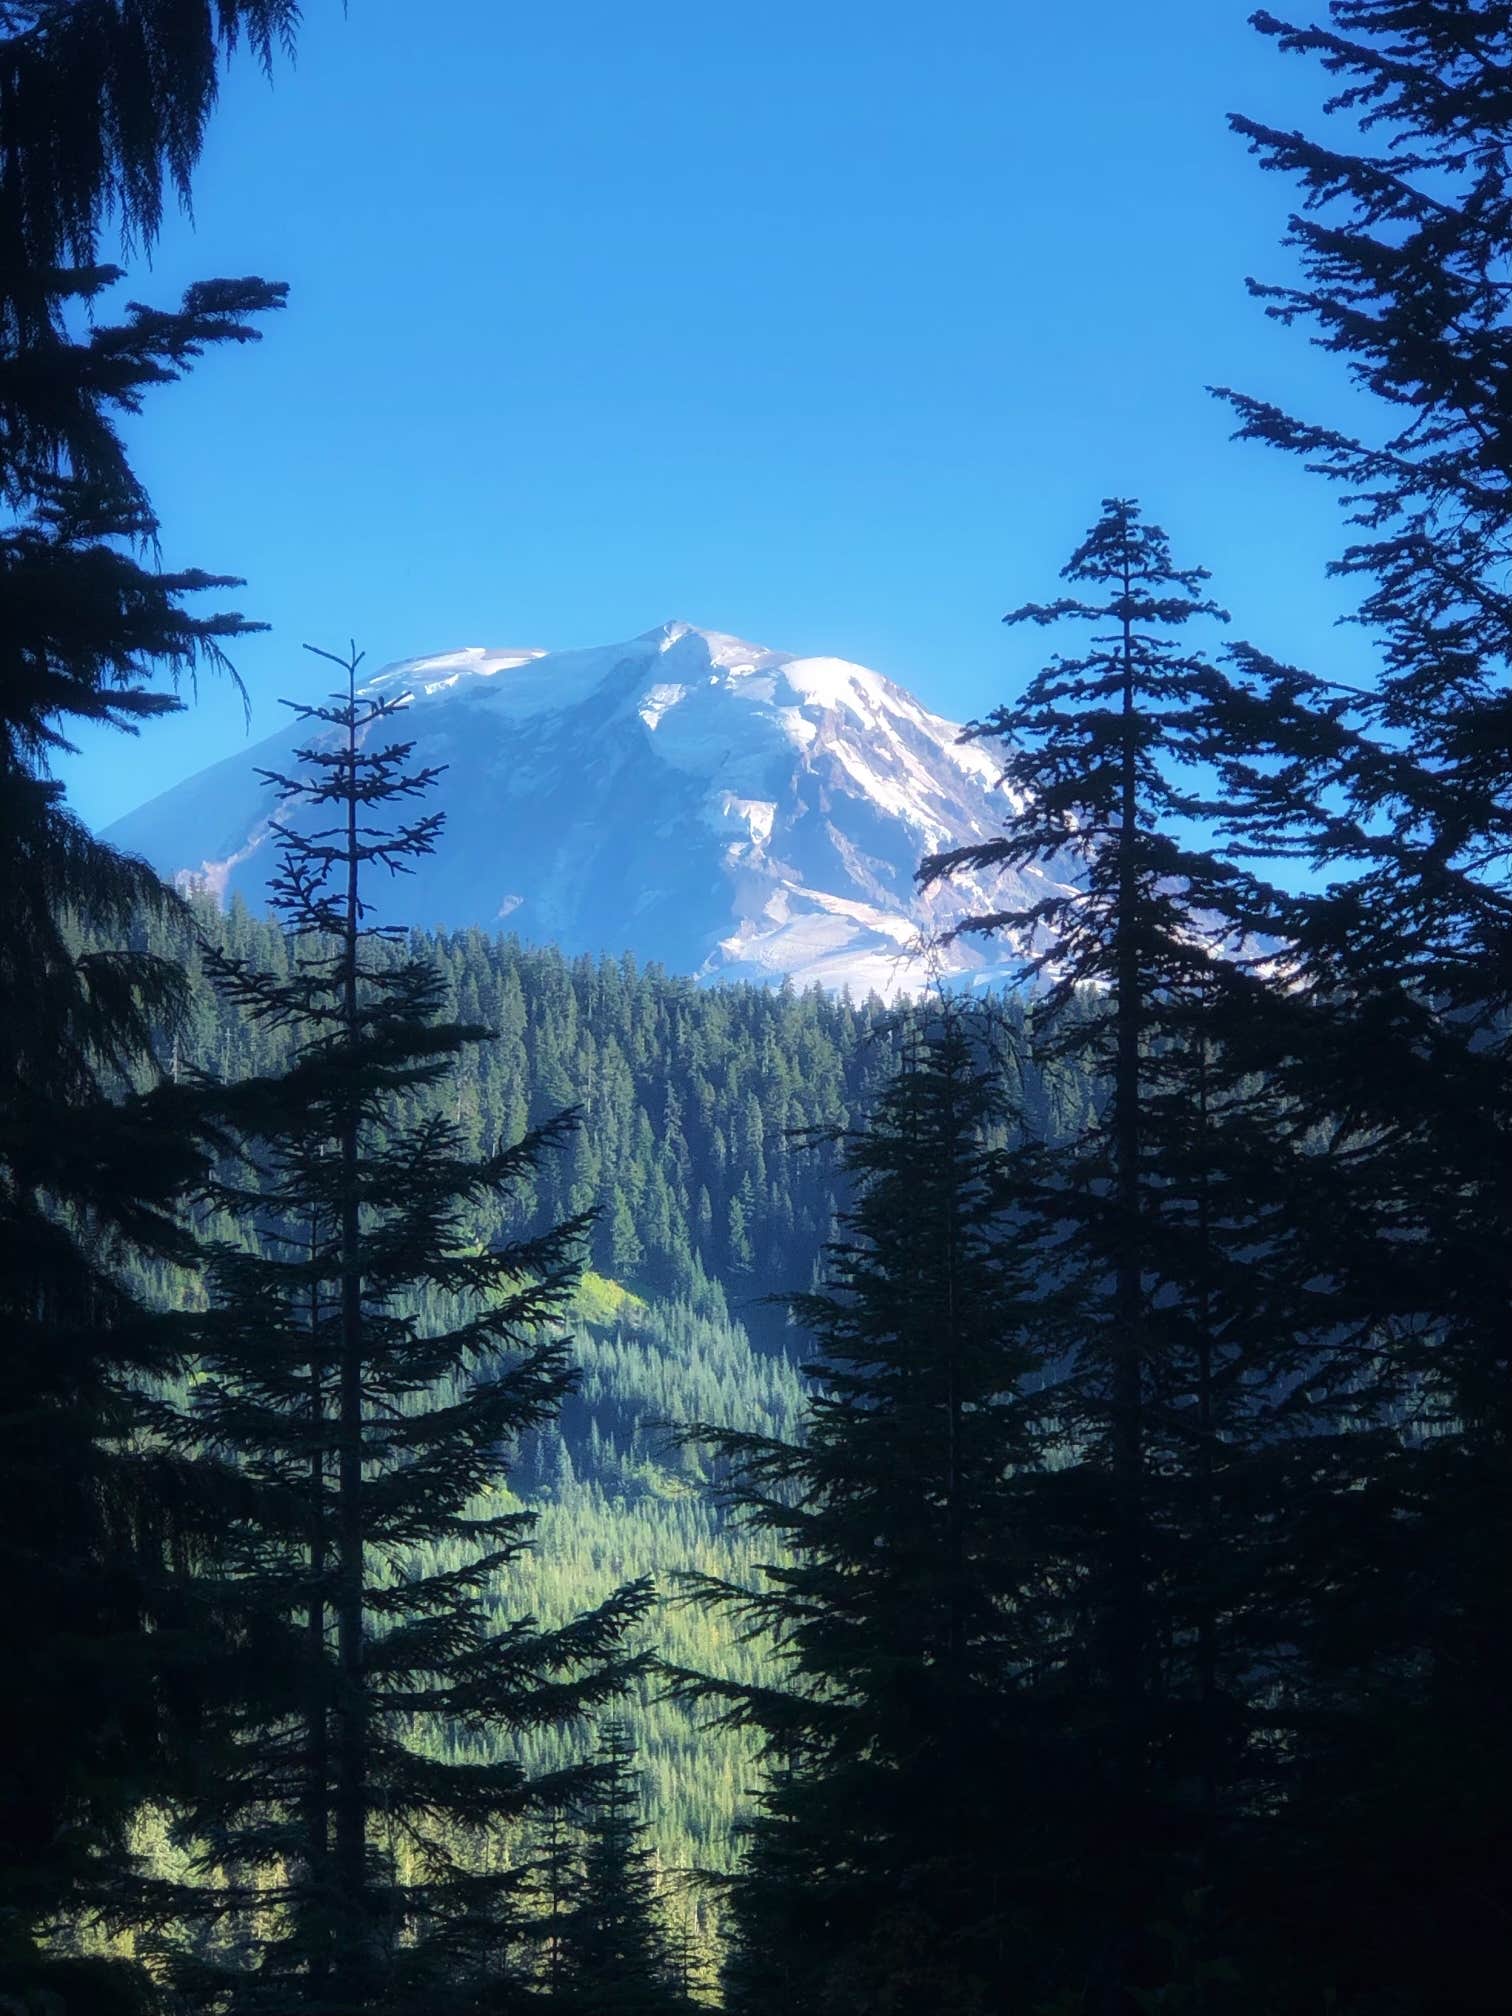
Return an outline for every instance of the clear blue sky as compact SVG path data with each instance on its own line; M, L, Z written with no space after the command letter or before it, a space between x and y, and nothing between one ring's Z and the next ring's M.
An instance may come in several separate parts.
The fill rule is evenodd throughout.
M245 59L233 66L198 175L195 224L176 221L125 291L158 300L196 277L254 272L291 283L290 304L256 351L219 355L154 401L131 436L165 523L164 560L247 575L240 604L275 627L240 652L258 736L278 724L278 696L311 697L328 683L298 646L358 638L373 663L464 644L567 646L616 640L675 615L785 649L852 656L906 682L939 711L966 717L1016 692L1036 644L997 622L1009 604L1044 593L1104 494L1138 494L1188 559L1209 565L1242 634L1316 666L1360 663L1322 570L1340 535L1326 488L1263 450L1230 445L1228 416L1202 389L1223 380L1326 414L1343 400L1334 367L1247 299L1244 275L1280 276L1288 185L1261 172L1224 125L1231 108L1292 125L1314 120L1320 81L1246 27L1247 0L1088 0L1051 7L1020 0L778 0L737 8L688 0L435 1L309 0L298 60L268 85ZM187 715L131 740L99 738L66 770L73 804L100 824L237 746L245 734L239 702L211 683Z

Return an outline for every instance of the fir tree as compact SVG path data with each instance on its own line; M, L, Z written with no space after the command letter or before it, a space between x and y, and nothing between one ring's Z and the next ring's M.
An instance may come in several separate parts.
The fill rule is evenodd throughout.
M579 1857L571 1810L565 1800L557 1800L547 1810L532 1871L538 1901L536 1922L527 1928L541 1956L537 1974L553 2007L565 1996L569 1959L572 1915L580 1893Z
M1294 454L1341 487L1350 540L1330 571L1360 592L1358 616L1380 653L1377 681L1363 692L1254 657L1258 760L1229 767L1234 788L1257 809L1241 830L1249 845L1311 860L1321 886L1294 901L1285 920L1295 996L1312 1008L1310 1043L1275 1060L1298 1114L1351 1140L1349 1181L1336 1195L1330 1271L1341 1305L1370 1309L1390 1383L1379 1458L1334 1513L1298 1529L1294 1551L1314 1599L1298 1613L1307 1666L1289 1826L1298 1847L1288 1899L1300 1994L1325 1986L1347 2008L1489 2007L1507 1956L1498 1898L1510 1877L1505 1819L1512 1760L1502 1708L1512 1655L1507 1583L1512 1427L1507 1301L1509 1073L1508 669L1512 654L1504 569L1512 511L1507 260L1512 248L1512 175L1505 148L1512 9L1491 0L1338 0L1318 26L1256 14L1259 32L1328 73L1332 131L1315 135L1233 119L1262 165L1300 188L1288 235L1302 269L1292 286L1250 284L1272 317L1308 328L1365 396L1357 426L1335 426L1229 391L1242 436ZM1320 1909L1318 1870L1347 1871Z
M298 714L313 730L294 774L272 778L286 809L272 901L291 937L287 972L211 953L222 984L259 1022L292 1032L294 1057L282 1077L229 1089L224 1100L247 1142L248 1172L212 1194L241 1221L242 1239L217 1255L195 1414L209 1446L239 1459L267 1505L223 1601L244 1606L249 1636L282 1648L282 1700L252 1687L235 1756L188 1820L222 1886L169 1905L279 1914L256 1969L218 1984L181 1967L183 1986L260 2006L434 2011L499 1988L524 1933L516 1899L525 1870L479 1852L494 1830L571 1793L589 1767L535 1783L516 1760L442 1761L433 1734L498 1739L569 1723L619 1692L641 1664L622 1643L651 1600L646 1582L633 1583L558 1629L494 1621L490 1588L528 1545L532 1514L492 1507L512 1444L553 1415L574 1382L563 1342L550 1336L575 1284L586 1217L482 1247L473 1236L476 1207L502 1199L572 1132L570 1114L474 1160L464 1151L454 1104L414 1117L411 1102L444 1082L484 1029L442 1019L444 978L366 922L370 880L433 848L442 817L426 811L390 827L383 814L428 790L437 773L409 768L410 744L383 739L404 697L358 692L354 651L345 693Z
M688 2006L673 1981L673 1970L656 1894L654 1860L646 1841L635 1743L625 1723L611 1718L600 1725L596 1783L583 1813L581 1862L575 1901L560 1935L563 1959L556 1976L562 2008L586 2016L674 2016Z
M1003 1121L998 1069L973 1040L961 1010L946 1005L905 1039L905 1061L862 1132L846 1137L845 1166L859 1193L829 1251L829 1284L791 1304L819 1344L802 1442L696 1428L728 1467L722 1493L741 1518L785 1547L756 1589L693 1576L691 1596L734 1613L775 1651L788 1684L746 1687L713 1675L677 1672L673 1684L690 1697L718 1705L723 1722L760 1731L765 1765L759 1812L733 1894L737 1944L727 1986L731 2009L845 2010L1010 2008L1054 1982L1059 1949L1047 1784L1062 1774L1034 1714L1065 1653L1045 1598L1055 1573L1040 1493L1056 1402L1028 1245L1010 1214L1015 1182L1007 1153L984 1138ZM1010 1951L1010 1918L1034 1927L1022 1950Z
M1084 1652L1062 1711L1080 1717L1094 1767L1073 1876L1099 1929L1091 2007L1115 2011L1163 1982L1165 1963L1153 1926L1172 1917L1184 1892L1213 1884L1265 1776L1258 1678L1281 1627L1265 1586L1276 1420L1312 1369L1296 1304L1301 1268L1284 1226L1305 1185L1298 1166L1270 1154L1271 1113L1241 1064L1283 1014L1246 935L1275 914L1273 893L1204 842L1215 813L1209 768L1249 709L1245 689L1180 639L1188 623L1225 614L1204 594L1205 572L1177 567L1165 536L1127 500L1111 500L1062 573L1077 593L1010 612L1008 623L1100 625L1085 655L1052 660L1021 698L966 731L1005 739L1004 781L1013 810L1002 836L926 860L924 883L968 867L1005 873L1066 850L1083 861L1082 885L957 927L1009 935L1027 972L1049 982L1031 1024L1042 1058L1072 1059L1105 1093L1080 1130L1049 1157L1042 1197L1048 1264L1079 1311L1066 1419L1070 1436L1061 1540L1086 1577L1075 1588Z
M674 1094L686 1162L675 1212L711 1173L709 1134L717 1111L740 1106L753 1085L763 1100L770 1188L756 1199L763 1273L739 1286L740 1298L792 1281L807 1285L845 1182L835 1166L842 1145L823 1140L799 1156L778 1145L781 1131L808 1124L858 1123L898 1058L902 1030L873 1003L857 1011L817 992L786 1001L780 991L745 985L711 992L651 968L613 992L598 986L598 961L579 970L552 950L469 932L412 934L408 953L444 967L463 1016L503 1022L497 1039L459 1051L446 1078L414 1095L409 1117L429 1115L477 1114L478 1154L551 1115L547 1071L571 1089L583 1084L583 1053L561 1048L570 988L579 1042L591 1032L601 1053L611 1035L634 1065L636 1121L626 1149L649 1172L664 1166L656 1136ZM749 1317L782 1340L773 1310L727 1311L715 1239L674 1221L689 1269L687 1285L626 1301L612 1285L585 1281L572 1310L572 1353L583 1380L557 1421L526 1437L508 1480L515 1495L541 1503L536 1548L507 1573L503 1615L529 1609L556 1623L596 1600L604 1585L644 1567L671 1575L690 1564L743 1581L754 1558L772 1558L705 1501L703 1463L692 1445L663 1462L651 1423L662 1417L715 1420L794 1438L802 1393L792 1350L754 1349ZM670 1701L640 1706L648 1814L661 1870L680 1885L682 1870L724 1869L753 1770L746 1742L703 1740L692 1708ZM146 946L184 958L191 996L175 1055L181 1085L202 1067L226 1082L279 1075L291 1061L291 1033L253 1020L212 988L201 954L162 923L143 932ZM490 1246L554 1224L565 1210L566 1157L548 1153L528 1186L473 1206L473 1241ZM1090 1095L1066 1065L1042 1077L1023 1047L1021 1013L1002 1009L1008 1085L1036 1127L1073 1125ZM765 1656L760 1643L732 1645L728 1619L692 1608L662 1615L657 1633L677 1663L757 1679ZM473 1736L437 1728L427 1739L442 1757L521 1756L534 1776L553 1771L581 1754L571 1730ZM196 919L209 940L259 969L288 973L288 945L275 920L196 898ZM671 1918L694 1917L693 1982L699 1995L716 1972L718 1887L671 1899ZM633 1199L637 1233L651 1250L653 1196L623 1164L602 1174ZM141 1820L135 1834L160 1869L176 1858L161 1811ZM545 1978L541 1886L532 1878L531 1964ZM497 1850L519 1864L521 1834L530 1833L534 1869L544 1829L504 1829ZM259 1669L285 1686L299 1663L270 1646ZM232 1920L223 1959L257 1957ZM421 1572L443 1565L444 1549L423 1550ZM220 1941L209 1926L195 1940L208 1955ZM161 1282L132 1270L144 1293L160 1293ZM223 1238L233 1229L224 1217L209 1228Z
M140 1443L156 1417L150 1394L179 1361L170 1325L151 1318L126 1277L144 1266L191 1258L172 1205L201 1167L183 1102L150 1090L155 1042L183 1002L173 963L129 950L136 922L170 902L153 877L96 840L69 814L48 766L80 722L135 730L176 703L154 682L224 663L224 646L249 627L237 615L192 613L190 597L236 584L198 571L164 572L142 560L158 527L116 429L153 388L172 383L209 344L252 339L250 319L280 304L283 290L255 280L202 282L169 312L132 305L122 320L78 328L120 272L100 262L98 240L107 212L148 244L157 229L164 174L186 197L216 81L210 8L46 0L0 11L0 488L7 510L0 538L0 838L8 865L0 900L0 1281L9 1338L0 1424L13 1595L27 1633L0 1686L0 1968L9 1986L69 1994L68 1969L36 1955L33 1930L62 1912L107 1900L123 1864L123 1831L134 1801L157 1788L185 1732L189 1558L215 1523L207 1477ZM242 23L267 54L270 31L293 32L292 8L224 0L217 19L228 40ZM77 1992L82 2004L104 2007L104 1974L95 1968Z

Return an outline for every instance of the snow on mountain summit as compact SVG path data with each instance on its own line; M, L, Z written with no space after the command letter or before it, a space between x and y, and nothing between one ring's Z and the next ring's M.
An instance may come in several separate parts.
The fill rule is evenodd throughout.
M958 917L1035 895L1050 878L1028 873L1016 893L991 878L971 878L921 897L912 880L922 854L990 836L1002 827L997 757L879 673L835 657L799 657L674 620L621 644L566 651L463 649L400 662L379 670L366 690L408 698L400 731L422 763L447 765L437 800L448 822L436 854L385 893L388 916L425 925L500 927L573 953L627 950L703 979L778 979L894 995L924 984L918 942ZM273 801L255 771L290 769L293 749L310 734L294 724L154 799L108 830L112 842L145 856L164 876L261 905L276 838ZM961 941L942 957L945 972L986 979L1000 954L990 942Z

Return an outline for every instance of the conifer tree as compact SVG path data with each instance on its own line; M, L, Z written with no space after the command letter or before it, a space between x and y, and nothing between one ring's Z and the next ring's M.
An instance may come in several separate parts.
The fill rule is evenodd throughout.
M1086 1575L1077 1592L1086 1655L1073 1687L1096 1768L1074 1873L1097 1928L1091 2007L1109 2012L1162 1985L1166 1964L1154 1926L1172 1919L1185 1892L1211 1885L1263 1775L1256 1675L1280 1627L1262 1594L1273 1422L1309 1369L1296 1293L1307 1276L1283 1227L1303 1184L1300 1169L1271 1157L1268 1105L1243 1078L1240 1036L1281 1015L1247 935L1274 913L1271 892L1204 842L1214 815L1209 767L1248 704L1244 690L1180 637L1194 619L1227 619L1131 501L1112 499L1062 572L1076 593L1011 611L1008 623L1099 625L1084 656L1053 659L1022 695L966 732L1003 738L1009 816L1002 836L928 859L919 872L925 884L963 868L1011 871L1065 851L1081 857L1084 879L1031 905L966 920L958 930L1008 933L1027 973L1048 983L1032 1024L1042 1058L1072 1059L1106 1091L1083 1127L1049 1156L1040 1208L1055 1231L1045 1259L1080 1312L1066 1418L1070 1437L1062 1541Z
M1508 938L1508 673L1512 650L1504 567L1512 516L1512 428L1505 391L1512 340L1506 265L1512 250L1512 174L1505 149L1512 10L1501 0L1335 0L1318 25L1256 13L1259 32L1328 73L1330 131L1282 131L1241 116L1231 121L1265 168L1294 182L1301 197L1287 234L1302 271L1291 285L1250 284L1273 318L1309 329L1365 397L1345 426L1294 414L1252 394L1228 392L1242 436L1283 450L1338 484L1351 530L1331 572L1359 592L1358 617L1378 649L1378 677L1363 691L1254 656L1258 760L1229 766L1248 844L1313 861L1321 886L1292 902L1284 922L1294 995L1312 1008L1310 1043L1275 1060L1299 1115L1352 1141L1329 1267L1341 1303L1371 1310L1390 1382L1380 1458L1369 1481L1296 1539L1317 1596L1302 1620L1308 1670L1289 1826L1299 1847L1288 1901L1300 1981L1350 2007L1489 2007L1484 1984L1506 1970L1507 1807L1512 1761L1503 1711L1512 1644L1505 1566L1511 1534L1506 1142L1512 1119ZM1318 1870L1347 1871L1320 1909Z
M563 1952L556 2000L564 2010L587 2016L674 2016L688 2007L677 1987L657 1902L652 1851L646 1844L635 1743L625 1722L611 1718L600 1725L596 1780L583 1815L581 1864L574 1903L560 1935Z
M398 872L433 847L443 819L430 811L387 825L384 815L429 789L438 774L409 767L410 744L384 739L404 697L358 692L353 651L344 694L297 713L312 731L291 774L271 778L285 807L273 901L291 937L288 970L272 974L230 954L209 954L222 985L256 1021L291 1032L294 1057L283 1076L227 1089L223 1102L246 1142L246 1171L212 1192L241 1221L242 1239L217 1253L194 1416L212 1450L234 1456L262 1493L263 1511L221 1600L244 1613L249 1644L276 1648L282 1689L251 1685L234 1754L187 1822L223 1881L207 1893L163 1899L164 1909L275 1912L258 1964L216 1981L194 1966L178 1969L185 1990L246 2005L352 2011L458 2008L486 1990L494 2007L523 1932L516 1900L525 1868L477 1852L493 1831L587 1783L590 1766L534 1782L516 1760L443 1761L434 1736L464 1733L498 1744L523 1731L565 1725L616 1695L641 1666L623 1642L651 1599L643 1580L556 1629L493 1617L492 1585L528 1546L532 1514L493 1506L513 1442L552 1416L574 1382L563 1341L550 1335L576 1282L586 1217L482 1247L473 1236L475 1206L503 1199L573 1127L564 1115L477 1159L467 1156L451 1105L416 1116L411 1107L486 1030L442 1019L444 979L367 920L372 875Z
M1074 1766L1036 1712L1065 1654L1048 1594L1057 1572L1041 1492L1057 1404L1045 1312L1032 1298L1030 1243L1010 1216L1015 1189L1009 1155L986 1138L1003 1124L1000 1069L969 1032L965 1010L945 1003L905 1035L903 1064L862 1131L845 1138L845 1167L858 1192L829 1250L829 1283L791 1306L819 1343L802 1442L697 1427L727 1467L722 1492L738 1516L785 1546L757 1589L691 1576L691 1597L733 1611L785 1667L785 1685L742 1686L716 1675L675 1672L674 1686L763 1738L761 1806L731 1898L737 1939L726 1988L732 2010L1009 2009L1056 1984L1067 1926L1057 1922L1049 1783L1064 1787Z
M151 1318L126 1278L132 1267L190 1257L172 1205L200 1167L182 1103L163 1091L147 1098L155 1041L180 1004L173 963L129 951L134 923L169 903L154 877L97 841L70 815L48 766L80 722L135 730L176 703L154 682L222 663L225 645L249 627L235 614L193 614L190 597L236 584L196 570L162 571L141 559L157 530L150 504L125 455L116 424L213 344L252 339L251 318L279 305L283 290L255 280L202 282L170 312L137 307L78 331L119 272L98 257L107 212L147 245L159 224L164 175L185 198L216 84L216 27L228 41L244 26L265 58L296 17L283 0L223 0L216 10L155 0L41 0L0 10L0 561L0 838L8 867L0 891L0 1301L10 1339L0 1403L0 1459L13 1600L27 1632L0 1685L0 1977L68 1996L70 1968L39 1955L32 1933L60 1913L103 1900L121 1869L123 1829L134 1801L164 1780L180 1708L188 1558L215 1520L203 1502L207 1476L135 1446L152 1413L145 1394L178 1362L169 1325ZM105 2008L106 1970L84 1968L79 2005Z
M556 952L478 933L413 933L407 951L448 969L462 1018L502 1023L499 1038L459 1051L446 1078L414 1096L409 1117L427 1114L478 1116L470 1159L553 1112L547 1083L566 986L576 992L579 1037L590 1028L601 1052L611 1032L635 1064L636 1154L649 1167L671 1088L681 1108L685 1198L709 1173L706 1101L739 1105L753 1083L763 1100L771 1190L757 1199L762 1292L791 1281L807 1285L839 1195L835 1144L792 1156L777 1147L787 1129L865 1113L878 1077L899 1056L900 1028L874 1003L857 1011L816 992L786 1002L780 992L747 985L710 993L651 969L619 1003L597 989L597 964L576 975ZM764 1551L721 1519L703 1496L704 1464L690 1446L662 1470L651 1422L668 1417L718 1420L793 1437L802 1399L791 1334L780 1356L753 1344L744 1309L729 1319L712 1242L693 1253L693 1283L678 1300L620 1301L612 1286L585 1281L571 1313L582 1386L555 1422L528 1436L508 1475L512 1492L542 1506L535 1548L509 1576L510 1603L557 1620L596 1600L604 1585L644 1567L698 1565L745 1580L744 1561ZM689 1922L688 1994L707 2000L716 1969L721 1890L692 1876L723 1856L753 1773L729 1743L700 1738L694 1712L670 1702L646 1708L647 1808L673 1926ZM185 1086L200 1067L227 1083L279 1074L290 1062L290 1033L254 1021L214 991L197 950L189 949L190 1014L165 1059ZM491 1246L563 1214L565 1156L547 1155L531 1188L475 1204L473 1240ZM286 974L289 948L275 920L197 897L194 913L206 937L261 969ZM1036 1118L1076 1116L1087 1095L1066 1067L1057 1067L1052 1094L1021 1048L1021 1012L1003 1008L1010 1093ZM531 1920L525 1945L532 1977L546 1983L542 1825L504 1828L484 1850L520 1864L522 1836L531 1840ZM669 1617L659 1630L677 1663L722 1670L722 1619L692 1610ZM565 1730L528 1736L520 1749L534 1775L578 1759L582 1740ZM155 1869L176 1864L167 1811L158 1807L133 1830ZM512 1738L437 1733L443 1756L513 1755ZM272 1923L227 1924L222 1960L250 1964ZM261 1676L287 1689L299 1662L272 1642L254 1654ZM634 1199L638 1234L651 1248L651 1199L622 1168L614 1177ZM566 1087L584 1086L582 1050L562 1062ZM758 1647L731 1654L739 1677L755 1677ZM176 948L166 925L145 935L149 949ZM194 1941L208 1957L223 1941L210 1926ZM225 1238L232 1228L223 1216L206 1229ZM773 1310L765 1323L783 1341ZM255 1677L238 1656L240 1679Z
M553 2007L557 2006L566 1991L572 1916L580 1891L579 1859L571 1812L565 1801L557 1800L546 1813L532 1870L538 1903L535 1923L529 1928L541 1958L536 1972Z

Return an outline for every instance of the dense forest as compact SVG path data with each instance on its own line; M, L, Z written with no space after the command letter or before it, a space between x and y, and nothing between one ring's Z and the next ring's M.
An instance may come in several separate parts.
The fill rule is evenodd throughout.
M793 1284L814 1282L848 1190L840 1136L859 1122L899 1066L912 1021L882 1004L742 986L707 990L628 959L576 960L481 933L412 933L387 956L415 958L442 978L444 1015L490 1030L418 1103L459 1123L469 1154L486 1154L569 1106L581 1109L581 1126L512 1199L481 1199L471 1212L470 1236L483 1247L591 1211L583 1270L565 1319L579 1386L511 1455L508 1487L537 1512L540 1545L527 1571L531 1607L553 1618L632 1571L652 1573L667 1598L683 1572L749 1576L762 1550L712 1501L709 1453L675 1439L681 1424L710 1420L788 1437L799 1427L810 1342L785 1305ZM230 1084L278 1071L289 1058L290 1031L263 1027L211 982L205 955L287 970L287 945L276 921L197 901L189 916L140 930L139 949L181 963L189 979L184 1016L158 1042L160 1069L184 1082L200 1071ZM690 1709L644 1684L632 1715L656 1853L667 1871L728 1871L753 1763L750 1745L708 1741ZM1036 1130L1065 1137L1085 1121L1094 1094L1074 1068L1051 1061L1041 1070L1022 1045L1023 1012L1005 1005L999 1014L1001 1055ZM660 1653L680 1667L702 1662L753 1679L770 1663L700 1609L664 1601L651 1630ZM200 1273L162 1269L140 1280L156 1303L193 1310L208 1299ZM717 1893L702 1888L681 1905L702 1925L718 1919ZM550 1761L558 1745L550 1738L523 1745L533 1764ZM205 1216L204 1234L235 1236L234 1220Z
M359 652L320 655L332 686L269 797L319 814L281 827L266 917L190 904L75 818L52 768L83 723L147 730L196 671L224 670L248 620L203 606L238 581L158 566L158 525L121 427L213 346L248 344L285 293L260 278L199 282L174 307L111 310L106 231L150 249L171 196L187 202L224 62L249 52L271 72L298 35L290 0L37 0L0 10L0 843L1 1488L10 1645L0 1671L0 2006L21 2016L447 2016L523 2013L1025 2016L1417 2016L1506 2006L1512 1518L1508 662L1512 7L1489 0L1331 0L1325 25L1253 24L1328 80L1326 136L1231 122L1296 199L1293 284L1254 291L1346 364L1357 431L1224 390L1237 429L1340 485L1350 531L1335 568L1378 650L1375 680L1351 686L1226 635L1207 574L1125 495L1106 498L1049 593L1005 620L1054 644L1013 697L966 730L1006 747L1001 833L921 859L920 885L1075 855L1078 880L955 925L1009 949L1023 985L1004 1002L926 990L906 1008L691 983L615 956L572 962L480 933L435 937L376 924L372 889L446 843L444 778L414 764L401 694L362 684Z

